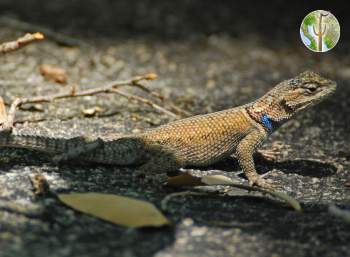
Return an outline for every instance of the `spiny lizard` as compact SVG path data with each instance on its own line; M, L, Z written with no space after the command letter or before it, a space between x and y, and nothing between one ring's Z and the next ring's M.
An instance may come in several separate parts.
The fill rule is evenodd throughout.
M90 138L80 137L69 139L43 137L31 135L22 135L4 131L0 133L0 146L33 149L52 154L55 161L66 161L70 159L77 159L92 162L119 165L139 165L138 170L154 176L188 166L206 166L219 161L228 156L235 155L250 184L265 187L270 185L256 173L253 158L253 154L266 138L282 124L304 109L314 105L334 92L336 88L336 82L324 78L313 72L306 71L291 79L281 82L270 91L255 101L239 107L208 114L196 116L172 122L138 134L125 135L109 140L103 140L99 138Z

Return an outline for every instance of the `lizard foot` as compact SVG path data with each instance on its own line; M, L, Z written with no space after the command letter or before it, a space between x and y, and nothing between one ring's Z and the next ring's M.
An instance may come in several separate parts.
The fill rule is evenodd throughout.
M258 176L249 179L249 185L252 186L256 186L267 189L277 189L281 188L281 185L279 185L271 180L267 179L265 179L257 175Z
M291 149L290 145L284 144L284 143L280 141L277 141L272 144L271 149L261 149L257 151L257 154L261 155L259 156L269 161L275 161L280 157L284 156L286 154L291 151Z
M276 173L276 169L273 169L265 173L260 175L261 178L266 178L266 177L271 175L275 173Z
M258 150L257 154L259 154L262 158L267 160L270 161L276 161L281 154L281 152L280 151L272 150Z

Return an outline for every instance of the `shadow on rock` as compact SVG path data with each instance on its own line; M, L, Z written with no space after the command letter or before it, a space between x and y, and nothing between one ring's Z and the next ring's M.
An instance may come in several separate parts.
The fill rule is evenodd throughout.
M256 156L255 161L257 170L261 175L275 169L279 170L286 174L297 174L303 176L311 177L315 177L319 178L331 176L335 174L337 170L336 166L332 164L316 160L304 159L300 159L283 161L279 162L267 160L260 156ZM237 170L241 170L236 159L230 158L214 165L210 168L219 169L228 172L236 172Z

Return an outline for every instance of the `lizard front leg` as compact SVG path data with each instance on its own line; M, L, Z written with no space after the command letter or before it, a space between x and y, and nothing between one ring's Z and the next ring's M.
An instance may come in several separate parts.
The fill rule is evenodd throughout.
M262 178L257 174L253 158L253 155L258 147L266 140L267 136L265 132L255 129L244 137L238 145L236 149L236 156L238 160L239 164L246 176L248 180L250 185L255 185L263 187L269 187L268 183Z

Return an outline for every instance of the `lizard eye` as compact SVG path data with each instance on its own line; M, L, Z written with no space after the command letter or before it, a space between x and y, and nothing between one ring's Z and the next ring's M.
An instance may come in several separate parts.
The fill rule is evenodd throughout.
M318 85L316 84L305 84L303 87L305 93L308 94L312 94L318 89Z

